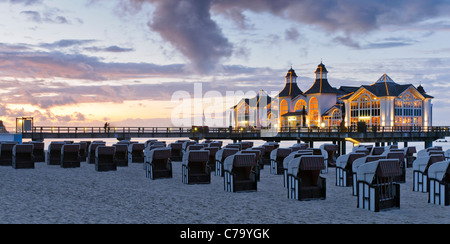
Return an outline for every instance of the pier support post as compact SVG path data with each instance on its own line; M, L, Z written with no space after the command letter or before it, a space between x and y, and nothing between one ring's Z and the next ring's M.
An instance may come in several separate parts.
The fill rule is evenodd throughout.
M433 147L433 141L431 140L425 140L424 143L425 149L428 148Z
M408 142L405 141L404 144L404 148L408 147Z
M345 155L346 153L346 142L345 140L341 140L340 143L340 149L341 155Z
M314 141L310 141L309 143L310 145L309 146L310 148L314 148Z

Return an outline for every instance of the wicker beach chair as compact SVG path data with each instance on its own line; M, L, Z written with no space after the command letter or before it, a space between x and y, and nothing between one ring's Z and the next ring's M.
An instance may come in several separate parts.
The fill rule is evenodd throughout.
M182 156L184 156L184 154L187 150L190 145L194 145L198 143L197 142L188 140L184 141L182 143Z
M179 142L173 142L175 143L171 143L168 145L168 149L169 147L171 151L171 160L174 161L182 161L182 149L183 143Z
M145 144L143 143L133 143L128 146L128 162L129 164L134 163L144 163L144 154Z
M233 155L240 151L236 148L227 148L225 147L219 150L218 150L215 157L216 157L215 175L223 177L224 176L223 165L224 159L231 155Z
M107 144L104 142L98 141L94 141L89 145L88 150L88 154L86 162L89 164L95 164L95 151L98 146L103 146Z
M248 149L253 147L254 143L250 141L242 141L241 144L241 149L244 150Z
M292 149L288 148L278 148L271 151L270 156L271 161L270 174L277 175L282 175L283 173L283 161L292 151Z
M33 145L33 148L34 162L45 162L45 143L43 142L32 141L29 143Z
M79 149L80 154L80 158L81 162L85 162L87 159L88 143L87 141L81 141L77 143L80 145L80 151Z
M255 154L249 153L237 153L226 158L224 162L224 190L228 192L251 191L257 191L257 179Z
M14 142L1 142L0 145L0 165L3 166L11 166L12 164L12 153L13 147L18 143Z
M240 150L242 150L242 144L240 143L230 143L226 145L225 144L225 148L234 148Z
M243 150L238 153L243 154L254 154L255 156L255 161L256 165L255 169L257 181L260 181L260 175L262 162L261 164L261 150L250 148L245 149L247 150Z
M353 196L357 196L357 190L358 186L357 181L357 169L362 165L366 163L376 161L382 159L386 159L386 156L384 155L370 155L355 159L353 163L352 164L352 172L353 176L352 181L353 179L352 189L353 187L352 192Z
M61 149L64 144L64 142L54 141L55 142L51 142L48 146L47 155L46 162L47 160L47 165L61 165Z
M288 199L305 200L322 199L326 199L326 179L320 175L321 170L325 169L325 161L323 156L317 155L304 155L297 158L292 159L289 163L288 167L287 178L287 195Z
M386 158L387 159L397 159L399 163L401 171L401 174L396 178L394 178L394 181L400 183L405 183L406 179L406 167L404 150L400 149L396 150L391 150L387 153Z
M424 192L424 193L428 192L428 168L433 164L437 162L445 161L445 157L442 155L429 155L431 156L418 157L413 163L413 191L418 192Z
M78 144L65 144L61 146L60 157L60 166L63 168L75 168L80 167L80 163L81 161L79 149L80 149L80 145Z
M201 145L203 144L191 144L193 145L189 145L186 149L186 151L195 150L200 150L204 148L205 146L205 144Z
M339 146L335 144L324 144L319 147L327 152L327 159L326 157L327 162L327 166L331 167L335 167L336 163L336 154L339 149Z
M172 172L171 153L171 149L164 147L158 147L160 148L155 148L150 151L148 155L147 159L145 163L146 167L146 177L154 180L160 178L172 178Z
M117 167L127 167L128 165L128 144L121 144L118 143L111 145L115 147L114 161L116 166Z
M166 147L165 144L161 143L155 143L155 141L151 141L153 142L148 143L146 147L145 145L143 156L144 154L144 160L143 169L145 169L148 167L144 164L149 160L146 159L150 156L148 155L150 151L156 148L164 148ZM159 142L158 140L157 142Z
M450 205L450 160L435 163L429 167L428 171L429 187L429 193L428 202L437 205L446 206Z
M302 149L303 150L294 151L289 154L283 161L283 186L286 187L287 187L287 181L288 177L287 176L288 170L288 166L291 160L298 157L305 155L313 155L313 151L312 150L308 150Z
M32 144L15 144L12 149L12 162L11 164L14 169L30 169L34 168L34 162L35 164L33 153L33 149L34 145Z
M203 147L203 148L199 150L205 150L209 151L209 158L208 165L212 171L215 171L216 160L215 156L219 149L218 147Z
M355 160L359 158L367 156L365 153L359 153L353 152L348 154L339 156L336 162L336 186L347 187L347 186L351 186L353 183L352 165Z
M373 147L371 153L371 155L375 155L374 156L383 154L385 150L385 147L380 146L378 147Z
M397 159L382 159L376 161L364 164L359 167L357 171L358 185L357 204L357 208L366 209L372 211L377 212L383 209L396 208L400 208L400 185L394 181L394 178L399 176L402 173Z
M264 152L262 156L262 161L263 165L269 165L271 164L271 160L270 155L273 150L276 149L276 144L272 143L266 143L261 146L264 147Z
M406 166L407 168L411 168L413 163L416 158L414 155L417 151L415 146L409 146L404 149L405 151L406 162Z
M116 147L112 146L105 146L104 145L96 147L95 152L95 170L100 172L109 171L115 171L117 170L117 166L114 159Z
M209 151L203 150L189 150L183 155L182 170L182 182L185 184L211 184L211 173L210 169L207 165L209 158Z
M296 149L297 150L307 149L309 148L309 144L307 143L296 143L297 144L293 144L291 147ZM295 151L294 149L293 151Z

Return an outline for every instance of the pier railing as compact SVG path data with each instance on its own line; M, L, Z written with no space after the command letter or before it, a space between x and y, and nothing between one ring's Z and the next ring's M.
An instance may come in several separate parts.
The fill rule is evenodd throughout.
M380 126L376 126L324 127L284 127L276 129L258 128L233 128L197 126L189 127L98 127L51 126L35 126L29 131L22 131L23 138L41 139L48 138L117 138L150 137L148 138L165 137L202 138L215 139L262 139L272 137L282 140L289 140L307 138L314 140L324 140L328 138L332 138L336 139L349 137L357 139L376 139L383 138L395 140L402 138L412 137L422 140L438 139L446 136L450 136L450 126L431 126L427 127L409 126L396 126L392 127Z

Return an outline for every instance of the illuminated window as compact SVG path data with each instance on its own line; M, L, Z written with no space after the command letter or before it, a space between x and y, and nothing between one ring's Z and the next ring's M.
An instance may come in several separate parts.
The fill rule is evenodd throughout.
M332 114L330 124L330 126L339 126L341 122L342 119L341 112L339 109L335 109Z
M314 97L313 96L310 100L309 105L310 124L310 126L319 126L319 117L318 104L318 100Z
M422 126L422 100L415 98L409 91L394 101L394 116L395 114L394 123L395 126Z
M280 115L283 115L287 113L288 111L288 104L286 100L282 100L280 104Z
M380 125L380 116L381 112L380 107L380 101L374 96L370 95L366 93L362 93L360 96L355 98L350 104L350 119L351 125L355 125L361 121L366 122L366 125L372 126L376 125Z
M294 111L302 111L302 110L304 107L306 111L307 107L307 103L302 99L300 99L300 101L299 99L295 105Z

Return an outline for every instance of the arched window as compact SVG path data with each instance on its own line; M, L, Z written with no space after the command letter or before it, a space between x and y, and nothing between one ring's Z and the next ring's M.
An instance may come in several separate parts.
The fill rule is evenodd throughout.
M342 119L341 112L339 109L335 109L332 114L331 119L331 126L339 126L341 122Z
M306 111L307 107L307 103L302 99L301 99L297 101L294 108L294 112L298 111L302 111L303 107L304 107Z
M280 104L280 115L283 115L287 113L288 111L288 104L286 100L282 100Z
M409 92L394 100L394 110L395 114L394 125L397 126L422 126L422 101L416 98Z
M350 112L350 121L351 125L357 125L357 122L364 122L370 126L380 125L380 101L374 96L364 92L358 97L351 101L350 106L351 111Z
M319 126L319 115L318 106L318 102L317 98L313 97L310 99L309 106L309 122L310 126Z

